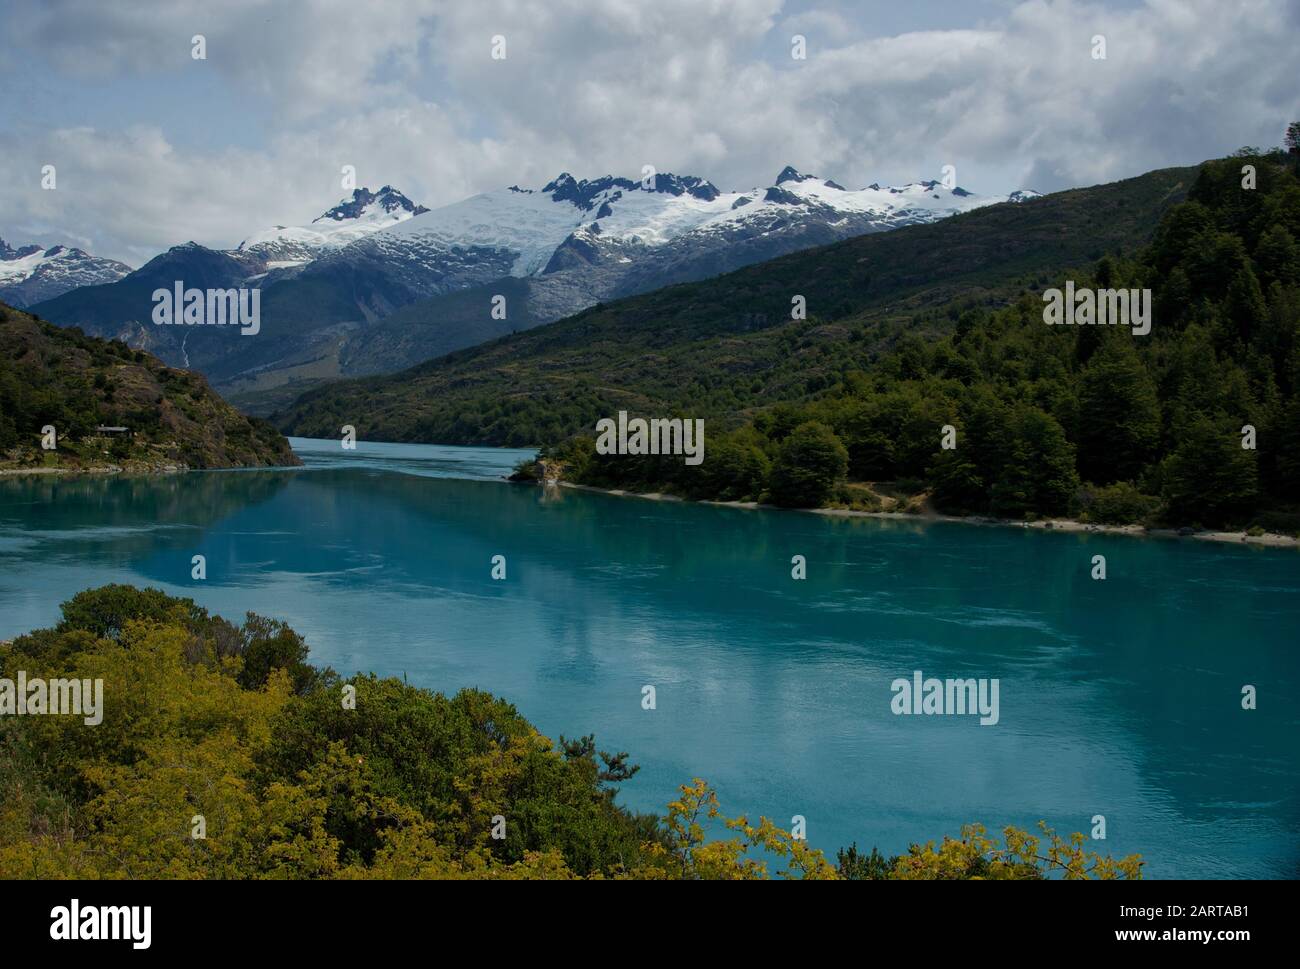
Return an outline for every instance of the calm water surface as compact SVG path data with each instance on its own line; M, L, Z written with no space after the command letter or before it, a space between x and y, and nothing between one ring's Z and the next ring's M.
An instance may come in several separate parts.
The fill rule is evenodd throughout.
M308 638L314 660L345 672L372 670L446 692L473 685L506 696L549 737L595 732L601 748L628 750L643 768L621 797L636 808L661 810L681 783L702 776L716 786L727 812L806 817L810 842L829 851L852 841L892 853L977 820L993 828L1047 821L1061 831L1090 830L1093 815L1105 815L1110 853L1143 852L1149 877L1300 877L1300 553L1233 546L729 509L506 484L500 479L527 451L368 444L344 453L337 442L294 440L306 469L196 473L156 478L0 479L0 639L55 621L59 603L83 588L114 581L158 586L234 619L249 610L286 620ZM893 716L890 683L918 669L937 677L998 677L1001 723L982 727L974 717ZM1240 709L1242 684L1259 687L1258 710ZM190 557L207 556L208 581L190 580ZM1094 554L1107 556L1108 580L1089 578ZM508 579L491 581L491 558L506 555ZM794 554L808 559L807 581L790 579ZM640 707L645 683L657 687L657 711Z

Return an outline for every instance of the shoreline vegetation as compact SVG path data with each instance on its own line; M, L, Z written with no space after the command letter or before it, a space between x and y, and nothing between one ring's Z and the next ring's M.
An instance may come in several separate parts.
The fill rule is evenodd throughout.
M618 785L639 772L626 753L601 751L591 735L551 742L505 700L473 688L449 696L362 672L349 677L309 664L307 642L286 624L250 613L237 625L162 590L111 585L85 591L62 604L59 623L0 643L0 715L0 736L0 875L10 878L257 879L571 879L720 880L780 878L821 880L1141 879L1144 862L1139 854L1117 859L1086 850L1087 835L1059 836L1041 821L1035 834L1009 826L991 837L981 825L965 825L959 836L915 843L897 857L843 847L833 860L766 818L727 817L704 779L682 783L663 815L634 812L617 803ZM102 717L92 726L80 716L55 715L31 695L15 710L15 685L67 683L73 680L103 683Z
M1294 547L1300 534L1300 155L1247 149L1201 166L1184 199L1169 204L1147 243L1135 252L1105 252L1088 268L1045 273L1002 305L958 300L948 305L946 326L928 329L900 326L880 349L836 351L842 370L819 391L712 421L704 463L683 461L681 427L698 416L684 400L657 414L617 409L660 428L659 436L598 445L591 430L556 437L540 452L541 470L517 469L517 476L541 475L608 490L742 504L766 504L833 515L907 514L1048 529L1179 536ZM1092 314L1053 327L1043 301L1060 290L1100 301L1104 294L1142 294L1149 304L1151 328L1100 324Z
M569 489L666 502L681 502L751 510L794 511L839 518L868 518L919 523L942 522L1075 533L1115 535L1150 538L1186 538L1223 543L1246 544L1275 548L1300 548L1300 537L1277 532L1226 531L1185 527L1151 527L1139 524L1114 525L1060 517L1029 520L1004 519L986 516L945 514L928 507L922 496L905 511L874 511L842 507L790 508L757 501L704 499L693 499L669 493L594 486L556 478L537 477L517 471L509 481L561 486ZM164 475L185 473L195 470L239 470L234 468L195 469L173 464L143 466L139 464L62 467L7 467L0 463L0 478L23 476L57 476ZM294 466L266 466L262 470L295 470ZM866 488L875 483L860 483Z

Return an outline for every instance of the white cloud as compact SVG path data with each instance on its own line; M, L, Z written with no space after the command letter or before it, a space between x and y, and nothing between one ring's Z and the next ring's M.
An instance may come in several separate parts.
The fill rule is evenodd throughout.
M33 117L34 138L0 135L0 144L25 174L58 157L60 190L40 193L33 173L0 184L0 235L26 243L19 230L91 240L97 250L133 261L188 238L226 246L271 222L306 221L338 198L338 166L355 164L362 184L392 183L428 206L512 182L539 185L562 169L584 176L639 173L642 165L706 176L726 189L767 183L786 162L852 185L938 176L941 164L957 164L960 184L984 192L1090 184L1225 153L1245 143L1272 145L1300 111L1291 67L1300 14L1289 0L1156 0L1124 9L1073 0L1028 0L973 29L945 30L932 10L918 31L865 39L839 11L803 11L786 17L778 0L608 0L604 2L495 0L439 5L405 2L368 7L348 2L176 2L164 7L67 1L12 4L6 28L15 41L41 51L55 72L110 87L125 76L156 76L160 85L186 68L191 34L204 33L215 78L272 123L258 141L214 153L177 135L168 116L149 126L117 127L107 112L91 129ZM789 59L789 34L801 29L812 37L806 62ZM1107 60L1091 59L1092 35L1107 36ZM494 34L507 37L507 60L489 57ZM204 110L201 104L177 104L176 113Z
M122 2L109 4L94 0L38 0L12 4L6 26L11 42L39 49L57 70L92 82L125 75L155 75L193 67L191 38L202 34L206 46L204 65L249 97L268 99L285 117L300 118L343 107L358 107L384 86L375 76L382 70L402 72L414 69L429 5L415 0L388 0L374 7L347 0L221 0L170 0L166 3Z

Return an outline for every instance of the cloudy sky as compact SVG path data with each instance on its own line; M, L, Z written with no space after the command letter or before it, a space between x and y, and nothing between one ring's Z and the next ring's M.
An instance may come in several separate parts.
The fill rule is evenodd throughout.
M360 185L392 184L429 207L513 183L538 187L558 173L640 176L641 166L706 177L725 190L768 185L786 163L852 187L940 177L943 164L956 165L959 185L981 194L1087 185L1222 155L1244 145L1276 146L1288 121L1300 118L1295 49L1300 30L1299 0L909 0L808 3L777 0L384 0L166 0L5 0L0 9L0 237L12 244L72 244L137 265L183 240L223 248L270 224L304 224L340 199L340 166L355 165ZM57 189L41 190L41 166L56 166ZM791 57L794 35L806 37L806 60ZM202 34L207 59L192 58L192 37ZM505 60L490 56L496 35L505 37ZM1106 59L1093 58L1095 35L1105 37Z

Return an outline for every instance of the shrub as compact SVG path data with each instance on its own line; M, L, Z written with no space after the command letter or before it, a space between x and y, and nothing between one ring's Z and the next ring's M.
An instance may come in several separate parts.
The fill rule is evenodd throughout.
M1120 525L1137 524L1148 521L1157 514L1161 506L1160 498L1142 493L1132 482L1121 481L1110 485L1102 486L1086 485L1079 489L1076 495L1077 515L1082 520L1106 524Z
M1082 833L1063 841L1047 829L1041 839L1008 827L1001 843L976 826L894 858L841 851L838 866L770 820L722 816L715 792L700 778L682 787L663 818L634 814L616 805L614 786L636 773L626 754L598 751L591 735L553 745L506 701L474 689L450 697L370 674L354 676L355 706L340 704L343 683L327 669L312 677L305 693L294 694L288 673L306 657L304 641L284 624L250 615L242 630L194 605L154 590L112 585L73 596L57 629L37 630L0 649L0 660L43 675L98 677L133 689L118 692L103 723L88 731L76 717L25 717L0 719L0 872L31 878L538 878L751 879L768 877L772 862L779 877L809 879L1141 877L1139 856L1116 860L1086 852ZM195 841L186 824L195 813L205 816L211 837ZM503 839L492 837L498 815L508 818Z
M769 477L769 490L773 503L787 507L821 507L834 495L836 485L847 476L848 456L845 447L829 426L816 422L807 422L795 428L781 443Z

